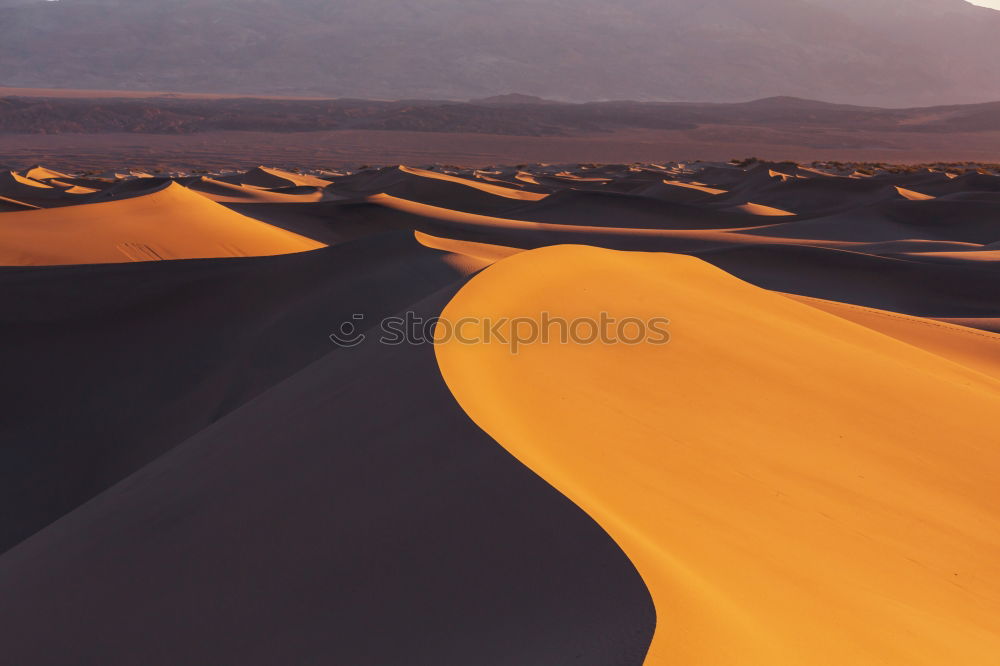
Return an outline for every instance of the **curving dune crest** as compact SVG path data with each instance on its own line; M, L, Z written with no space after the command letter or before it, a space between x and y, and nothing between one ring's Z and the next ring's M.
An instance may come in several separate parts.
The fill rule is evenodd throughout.
M527 344L515 355L499 342L465 345L449 340L436 346L444 378L467 413L502 445L592 515L631 557L653 594L659 623L646 664L842 665L847 664L985 664L1000 652L1000 538L990 526L1000 522L1000 457L981 426L1000 411L1000 379L914 338L903 340L743 282L695 258L664 254L637 254L563 245L519 254L499 262L470 281L443 310L445 319L556 316L670 318L669 345ZM1000 337L983 333L979 354L1000 356ZM963 345L962 329L943 327L936 333L953 346Z
M67 174L49 169L48 169L41 165L37 165L20 173L26 178L38 181L42 181L50 179L64 179L72 177Z
M325 198L321 186L296 185L284 186L272 189L246 185L234 184L219 179L203 176L185 182L185 186L194 191L198 192L213 201L221 203L303 203L318 202Z
M795 216L796 213L769 206L748 202L748 203L732 207L732 210L740 211L748 214L769 217Z
M307 186L325 187L330 184L330 181L313 176L262 166L258 166L246 172L232 176L220 177L220 180L229 180L235 184L269 189L290 187Z
M510 199L529 201L536 201L546 198L547 194L541 194L521 189L492 184L488 182L458 177L444 173L404 166L400 166L399 170L403 173L422 178L454 183L482 191L493 195Z
M120 201L47 210L9 213L0 218L0 265L17 266L112 263L174 259L261 256L308 251L324 246L320 243L237 214L176 184L170 184L158 192Z
M469 178L447 173L398 165L372 171L359 173L336 179L329 189L333 193L348 197L358 198L376 195L389 195L393 197L430 205L447 207L467 212L489 214L504 210L516 204L543 200L548 196L548 192L538 192L521 187L514 183L503 185L484 180L482 175Z
M51 186L33 178L13 171L0 173L0 187L18 188L22 191L26 191L25 188L34 188L40 190L52 189Z
M0 196L0 212L8 212L30 210L35 209L38 207L33 205L24 203L10 198Z
M63 196L63 188L58 188L41 181L33 179L12 171L0 171L0 196L33 205L43 203L49 200Z

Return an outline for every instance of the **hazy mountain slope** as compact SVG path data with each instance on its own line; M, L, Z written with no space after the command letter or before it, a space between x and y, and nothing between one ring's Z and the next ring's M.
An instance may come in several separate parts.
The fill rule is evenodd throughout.
M312 93L336 96L469 98L516 91L565 99L735 100L783 94L850 102L900 105L980 101L1000 97L1000 80L988 67L1000 54L1000 12L973 7L960 0L706 0L696 3L685 0L511 0L501 3L478 0L370 0L364 3L310 0L69 0L9 0L0 4L0 85L154 89L260 93Z

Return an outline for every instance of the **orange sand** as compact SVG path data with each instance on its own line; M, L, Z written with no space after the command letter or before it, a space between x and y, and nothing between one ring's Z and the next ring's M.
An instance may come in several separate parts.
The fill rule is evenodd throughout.
M1000 653L1000 462L990 424L1000 412L1000 381L951 359L870 328L745 283L697 259L678 255L627 253L576 246L558 246L513 255L487 269L465 286L444 310L444 318L561 316L670 317L672 338L669 345L526 345L516 357L502 344L439 343L436 354L446 382L469 415L507 449L591 514L627 552L648 584L658 611L658 628L646 664L708 666L985 665ZM929 345L963 345L965 333L942 327ZM998 355L997 337L974 353Z
M50 265L108 263L173 259L254 256L284 254L317 249L323 244L240 215L176 184L151 194L113 202L44 210L4 213L0 219L0 265Z

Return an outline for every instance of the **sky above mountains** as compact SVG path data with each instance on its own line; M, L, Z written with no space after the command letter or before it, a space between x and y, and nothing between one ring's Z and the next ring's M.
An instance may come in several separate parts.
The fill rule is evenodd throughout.
M566 101L622 99L676 101L740 101L782 95L878 106L920 106L1000 100L995 64L1000 58L1000 15L958 0L675 0L367 0L256 0L247 3L230 0L0 0L0 86L135 90L406 99L468 99L517 92Z

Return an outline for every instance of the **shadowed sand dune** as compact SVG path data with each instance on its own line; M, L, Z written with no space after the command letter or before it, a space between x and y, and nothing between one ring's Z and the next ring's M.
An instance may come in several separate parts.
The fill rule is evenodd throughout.
M8 212L30 210L37 209L37 206L36 206L5 197L0 197L0 212Z
M187 182L186 186L206 196L211 200L222 203L302 203L320 201L323 197L322 188L315 186L301 186L291 185L285 188L265 189L253 186L238 185L207 177L200 177Z
M505 211L503 215L514 219L559 224L605 227L668 229L713 229L750 227L760 225L759 221L746 214L691 206L686 204L615 193L568 190L552 196L541 202Z
M387 215L359 214L355 211L360 208L374 208L355 203L331 201L305 203L226 203L227 207L243 215L329 245L347 242L357 238L389 231L412 230L416 227L407 220Z
M456 176L402 166L398 166L336 179L330 190L334 193L351 198L382 194L430 205L445 206L473 213L489 213L504 210L521 201L536 201L546 198L546 194L527 191L517 187L502 186L480 179L461 178Z
M568 245L519 254L495 264L466 285L444 311L446 319L556 316L597 318L602 310L618 318L671 318L670 345L525 344L516 355L501 343L439 344L436 352L448 385L471 417L506 448L591 514L624 548L650 588L660 619L647 664L706 664L985 663L1000 651L1000 540L989 526L998 521L996 480L1000 459L981 426L1000 408L1000 381L960 363L745 283L694 258L660 254L628 254ZM1000 336L993 336L984 353L1000 352Z
M28 169L20 174L26 178L38 181L42 181L50 179L66 179L72 177L68 174L51 170L39 165L37 165L29 169Z
M285 256L238 260L208 260L55 268L0 269L0 312L0 360L9 378L2 391L6 414L0 426L0 496L4 508L0 528L0 550L13 545L293 373L336 348L327 336L358 312L375 322L481 266L420 245L408 234L378 237L343 246Z
M755 203L787 210L804 215L830 214L836 212L887 201L902 201L906 199L895 186L880 179L861 179L820 177L783 179L771 176L765 180L761 174L752 173L736 187L732 187L729 193L717 197L714 201L718 203L747 203L743 200L751 196Z
M311 176L265 167L259 166L246 172L231 176L221 176L218 180L231 182L238 185L272 189L303 186L325 187L330 184L330 181Z
M522 251L520 250L500 245L494 245L436 237L417 231L414 236L421 244L429 247L459 254L470 258L483 260L492 263Z
M908 256L925 261L939 261L943 263L955 263L960 264L969 263L983 267L995 269L1000 267L1000 250L972 250L964 249L960 251L943 251L933 252L921 251L904 253Z
M24 176L12 171L4 172L0 171L0 196L36 206L43 204L48 201L66 196L65 188L57 187Z
M647 591L628 559L588 516L509 456L466 417L442 383L431 346L383 346L375 340L359 348L334 352L0 558L0 611L5 658L24 664L68 664L82 655L100 664L325 664L546 665L639 666L646 652L655 617ZM454 289L418 305L414 311L433 317ZM53 623L59 627L59 641L51 640Z
M972 201L934 201L928 200L880 204L829 216L791 222L751 232L760 235L808 240L835 240L877 242L905 239L943 240L983 244L997 241L997 229L1000 224L1000 212L996 204Z
M297 170L259 167L246 172L148 173L124 167L104 174L59 173L40 167L0 173L0 361L7 380L0 394L0 660L14 664L283 664L551 666L774 665L986 666L1000 650L999 442L991 425L1000 406L1000 183L995 166L750 163L744 167L720 163L594 164ZM446 321L524 317L669 318L669 344L522 344L516 355L500 341L380 344L378 326L393 314L431 318L443 312ZM363 344L334 340L365 331Z
M1000 312L1000 276L998 272L967 265L954 265L893 258L843 250L790 245L758 245L711 250L696 253L703 259L758 286L779 291L850 303L924 317L996 317Z
M159 192L174 183L174 179L161 176L153 177L141 176L143 177L122 176L114 175L110 184L103 187L97 187L98 191L91 196L79 201L83 203L98 203L131 198ZM190 179L184 178L176 181L182 184Z

